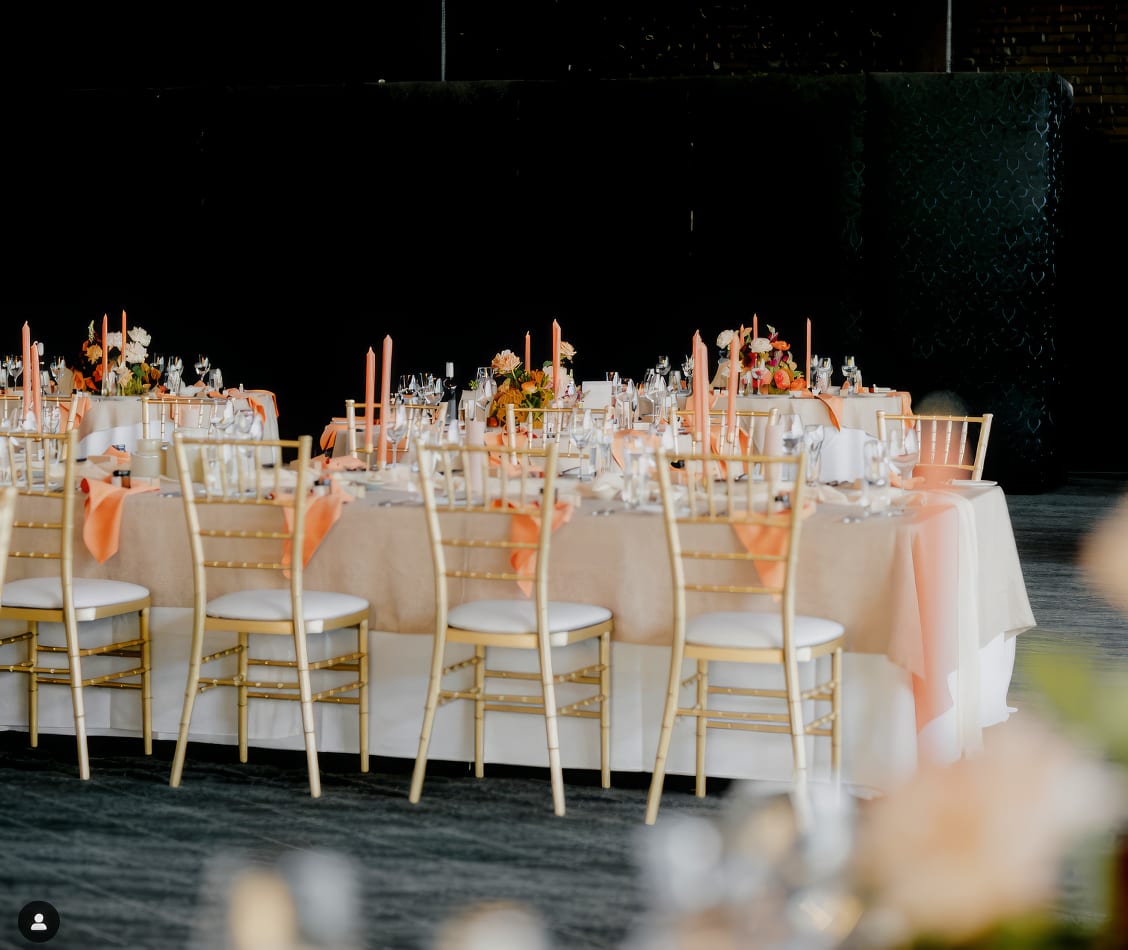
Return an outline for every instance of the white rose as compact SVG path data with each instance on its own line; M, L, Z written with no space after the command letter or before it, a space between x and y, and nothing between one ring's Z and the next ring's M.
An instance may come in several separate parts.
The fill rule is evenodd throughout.
M716 344L720 349L728 349L735 334L733 330L729 329L726 329L717 337Z
M148 347L151 342L151 337L149 333L141 327L134 327L128 328L128 336L130 340L135 342L142 347Z

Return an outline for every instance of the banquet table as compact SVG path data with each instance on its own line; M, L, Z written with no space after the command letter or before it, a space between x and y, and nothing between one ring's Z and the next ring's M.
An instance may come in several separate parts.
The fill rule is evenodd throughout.
M112 396L90 395L90 400L78 424L80 457L103 455L111 445L124 446L124 451L132 453L142 434L141 396ZM264 439L278 439L278 414L273 394L264 390L244 390L239 396L260 407L259 414L263 421ZM228 396L217 399L237 397Z
M1003 489L991 483L908 492L903 516L843 521L858 509L847 503L821 503L804 524L799 560L797 610L833 617L846 626L843 769L847 783L881 790L907 775L924 759L950 761L979 750L983 728L1006 719L1015 635L1035 625L1022 576ZM400 470L351 475L357 493L322 540L307 567L307 587L348 591L370 600L371 753L412 758L416 752L431 645L433 582L422 505ZM655 504L628 511L618 500L593 497L590 483L561 479L574 511L553 537L552 596L601 602L614 611L612 730L612 769L620 771L651 770L666 683L672 614L663 522ZM177 730L186 671L192 586L183 508L174 483L164 479L161 491L129 495L123 507L120 551L100 565L76 540L76 574L143 581L153 592L154 735L173 739ZM709 736L706 770L712 776L787 780L792 757L788 737L724 733ZM536 717L494 716L487 726L487 761L544 766L543 726ZM138 706L127 692L89 690L86 719L91 734L139 734ZM252 705L252 744L300 749L301 731L293 704ZM235 699L213 689L198 700L192 735L201 741L235 742ZM439 715L432 745L432 759L472 759L473 712L450 708ZM585 720L561 722L561 747L565 768L598 768L598 736ZM319 707L319 743L326 752L355 750L355 716ZM0 728L26 728L26 689L21 677L0 680ZM40 691L41 729L72 731L70 701L66 689ZM693 730L677 730L671 750L669 772L693 774ZM815 772L828 764L827 743L815 743Z

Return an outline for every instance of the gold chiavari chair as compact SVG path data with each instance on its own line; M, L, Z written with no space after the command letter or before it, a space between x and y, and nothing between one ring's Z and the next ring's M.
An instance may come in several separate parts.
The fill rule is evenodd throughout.
M993 417L992 412L976 415L944 414L908 414L890 413L880 410L876 414L878 439L886 441L890 423L915 429L920 455L914 472L932 483L946 479L982 480Z
M311 797L320 797L321 787L313 704L353 705L357 710L361 772L368 772L368 645L369 601L350 594L305 588L305 547L314 475L311 459L312 437L305 435L296 440L190 436L178 428L173 436L192 561L194 591L192 641L182 713L170 780L173 788L181 783L196 696L219 686L235 691L240 762L248 761L249 731L248 703L253 700L279 700L299 703ZM332 632L354 629L356 644L340 652L333 648ZM261 649L263 639L292 647L284 657ZM203 480L195 480L189 451L199 453ZM297 456L294 468L277 466L274 460L292 452ZM323 645L316 658L310 658L310 640ZM279 669L291 671L285 680L274 671Z
M498 712L543 716L554 811L558 816L566 813L557 717L596 719L600 732L602 787L610 787L610 643L613 613L601 605L550 599L550 550L558 512L556 501L557 444L551 441L544 452L524 445L499 452L493 446L417 444L421 471L439 473L439 485L431 478L420 479L431 547L436 596L433 650L419 746L408 798L414 803L420 801L437 707L461 700L473 704L475 776L484 777L486 718ZM531 651L537 658L537 673L502 665L505 650ZM564 648L587 641L597 643L597 657L574 656L558 671L558 656ZM482 592L457 603L456 598L466 589Z
M840 776L843 625L828 618L798 614L795 609L798 550L804 512L805 450L798 456L703 452L680 453L684 482L675 486L666 451L659 446L656 455L673 594L673 633L667 690L645 820L653 825L658 813L674 723L681 716L696 722L695 769L697 797L706 795L706 739L709 728L790 735L796 785L806 783L808 737L830 737L833 776ZM777 685L752 686L732 678L737 664L767 664L778 668ZM757 470L792 471L787 480L741 480L736 473ZM826 712L809 719L805 709L818 703L830 706ZM823 657L829 657L829 670L818 666ZM811 685L805 685L800 672L809 672ZM687 677L686 663L694 664Z
M12 565L20 563L22 576L5 581L0 596L0 620L17 621L27 626L21 632L0 637L0 647L24 646L24 657L18 662L0 664L0 670L28 676L28 717L31 746L37 746L39 689L46 685L64 685L70 688L81 779L90 778L85 718L84 688L95 687L138 690L141 702L141 728L145 755L151 754L151 676L149 621L151 598L147 587L130 582L74 575L75 512L80 497L75 464L77 429L61 433L0 433L0 474L4 483L14 486L20 498L8 555L10 578ZM124 634L113 631L108 638L92 629L92 622L136 614L137 626ZM44 643L41 626L48 623L61 625L66 645Z

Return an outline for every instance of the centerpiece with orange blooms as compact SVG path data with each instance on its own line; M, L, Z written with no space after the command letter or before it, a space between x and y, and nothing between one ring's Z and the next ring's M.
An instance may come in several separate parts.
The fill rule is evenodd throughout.
M549 376L543 369L529 369L523 366L521 359L512 350L503 350L495 355L491 363L491 369L497 381L497 390L492 399L487 419L487 426L496 427L506 424L507 406L541 409L552 405L554 395Z

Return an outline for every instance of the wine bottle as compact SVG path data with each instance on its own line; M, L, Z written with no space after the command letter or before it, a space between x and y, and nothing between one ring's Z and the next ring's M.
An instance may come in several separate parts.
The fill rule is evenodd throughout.
M442 391L441 402L447 404L446 417L448 424L457 424L458 414L458 388L454 376L454 363L448 361L445 365L445 373L442 383Z

